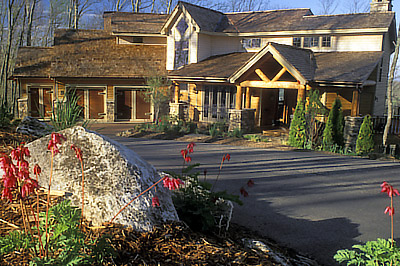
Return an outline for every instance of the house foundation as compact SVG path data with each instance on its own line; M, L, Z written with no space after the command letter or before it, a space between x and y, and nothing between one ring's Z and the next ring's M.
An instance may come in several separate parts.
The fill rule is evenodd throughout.
M114 122L115 120L115 102L113 101L107 101L106 104L106 118L107 122Z
M27 116L28 116L28 99L26 98L21 98L23 99L18 99L18 118L22 119Z
M169 104L170 110L170 115L171 117L175 117L180 120L187 120L187 113L186 111L188 107L188 104L179 102L181 103L171 103Z
M248 133L254 131L255 123L255 113L256 109L245 109L239 110L235 109L231 109L230 111L229 109L229 131L232 131L237 128L241 130L244 133Z
M357 138L359 133L360 128L363 121L363 117L356 117L346 116L345 119L344 136L345 148L348 149L350 148L353 151L355 151Z

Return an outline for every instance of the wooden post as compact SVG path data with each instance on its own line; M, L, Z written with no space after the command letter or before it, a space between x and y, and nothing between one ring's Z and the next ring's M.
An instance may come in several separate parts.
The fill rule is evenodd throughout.
M246 109L250 108L251 96L251 92L250 87L247 87L246 90L246 97L245 108L248 108Z
M180 93L180 88L178 83L175 83L174 86L174 90L175 94L174 97L174 101L175 103L179 103Z
M306 97L306 86L303 87L298 89L298 95L297 99L298 101L300 100L305 101Z
M352 103L351 108L351 116L354 117L359 115L359 93L358 89L356 89L354 90L353 91Z
M236 100L236 104L235 109L237 110L241 110L242 108L242 87L240 86L235 86L237 87Z

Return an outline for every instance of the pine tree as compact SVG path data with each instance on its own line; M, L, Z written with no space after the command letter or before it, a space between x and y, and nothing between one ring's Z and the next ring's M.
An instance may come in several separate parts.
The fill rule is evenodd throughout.
M335 145L335 144L339 146L343 146L344 140L343 134L344 126L344 118L342 110L342 105L340 99L336 98L331 109L329 113L328 119L323 133L323 150L329 150L331 146Z
M371 118L368 114L367 116L364 117L363 122L360 128L356 143L356 152L358 155L367 154L373 151L374 147L373 132L373 126Z
M304 101L298 101L296 107L293 117L293 119L291 122L289 134L289 139L288 141L291 146L299 148L304 148L305 143L307 138L306 137L306 128L305 109L305 105Z

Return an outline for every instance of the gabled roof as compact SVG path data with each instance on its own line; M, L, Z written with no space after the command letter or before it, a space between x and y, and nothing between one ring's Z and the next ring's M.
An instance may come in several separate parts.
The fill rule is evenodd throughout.
M289 72L299 80L296 75L301 74L307 83L317 82L322 83L346 83L361 84L365 82L380 62L383 52L336 52L314 53L310 50L287 46L274 43L270 44L257 53L234 53L211 57L198 63L188 65L178 70L170 72L168 76L173 80L212 81L227 82L234 83L265 55L270 52L279 63L288 65L294 68L297 73Z
M189 15L199 27L200 32L234 34L259 33L288 32L299 31L327 31L354 30L365 29L379 31L386 31L391 25L394 19L395 12L381 12L363 13L332 15L314 15L309 8L286 9L248 12L222 13L221 12L180 1L173 11L163 27L163 32L175 22L181 12L187 12Z
M51 48L40 49L33 47L20 48L17 57L17 63L14 72L13 77L57 77L80 78L140 78L156 74L166 74L165 66L166 50L166 46L126 45L117 45L114 37L102 30L57 30L55 33L55 45Z
M161 29L166 20L168 16L167 14L143 13L121 12L105 12L104 14L105 26L106 30L113 32L114 34L123 33L131 33L154 34L160 34Z

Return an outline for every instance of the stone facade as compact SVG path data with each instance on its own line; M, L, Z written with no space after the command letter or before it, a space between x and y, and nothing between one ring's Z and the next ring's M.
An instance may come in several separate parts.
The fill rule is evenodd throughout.
M21 98L23 99L18 99L18 118L22 119L23 118L27 116L28 116L28 99L26 98Z
M106 121L109 122L114 122L115 120L115 102L113 101L107 101L106 104Z
M229 131L233 131L234 129L238 128L244 133L248 133L253 131L255 126L255 109L244 109L240 110L232 109L230 110L229 111Z
M345 148L349 148L353 151L355 151L356 143L358 135L361 125L363 121L363 117L356 117L346 116L345 119L344 136Z
M188 118L188 115L186 111L188 107L188 104L186 103L170 103L169 106L170 116L175 117L176 117L180 120L185 120L185 122Z

